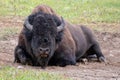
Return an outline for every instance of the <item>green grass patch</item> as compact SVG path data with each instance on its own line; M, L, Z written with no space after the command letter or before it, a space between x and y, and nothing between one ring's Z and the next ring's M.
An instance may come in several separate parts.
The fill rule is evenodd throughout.
M25 16L29 15L34 7L40 4L44 4L48 5L54 9L58 14L62 16L66 19L74 23L89 22L115 22L119 23L120 21L120 0L0 0L0 14L1 16L5 15L3 16L10 15L21 16Z
M72 80L70 79L69 79L63 76L58 74L50 73L43 71L41 72L38 70L39 71L35 70L30 70L22 69L18 69L11 67L4 67L0 69L0 80Z

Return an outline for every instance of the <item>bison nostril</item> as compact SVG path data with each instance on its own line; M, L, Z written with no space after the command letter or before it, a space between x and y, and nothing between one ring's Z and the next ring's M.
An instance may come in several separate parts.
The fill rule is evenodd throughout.
M40 52L44 50L42 49L41 47L39 50Z
M50 49L48 48L39 48L40 53L41 52L45 52L45 53L50 51Z
M51 50L47 49L44 51L48 52Z

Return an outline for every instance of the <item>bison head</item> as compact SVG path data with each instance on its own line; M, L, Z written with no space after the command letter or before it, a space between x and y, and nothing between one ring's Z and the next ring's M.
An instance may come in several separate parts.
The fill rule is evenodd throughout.
M37 60L38 64L42 67L44 67L42 68L46 67L49 61L49 60L53 55L56 48L57 43L61 40L63 31L64 29L65 24L63 18L61 18L61 20L56 16L44 13L38 12L40 13L33 14L26 18L24 25L30 32L31 30L32 36L31 43L31 47L33 51L33 54Z

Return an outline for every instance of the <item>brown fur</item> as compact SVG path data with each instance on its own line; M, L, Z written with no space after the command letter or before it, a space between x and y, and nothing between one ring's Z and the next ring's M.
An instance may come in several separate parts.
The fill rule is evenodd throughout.
M27 49L26 49L28 53L29 53L32 58L34 57L32 54L30 47L30 43L28 43L27 39L26 41L25 33L26 31L24 27L23 28L20 33L19 36L18 40L19 38L18 43L18 45L21 47L26 48L27 46ZM54 12L56 11L51 10L53 9L46 5L39 5L37 6L33 9L31 14L34 14L39 12L43 12L49 14L56 15L56 16L58 15ZM17 62L16 59L17 61L16 57L17 53L18 55L19 53L18 54L16 50L15 54L15 58L14 62ZM25 61L27 65L28 64L31 64L31 60L30 62L29 60L30 63L29 63ZM16 48L17 48L17 47L16 46ZM18 60L18 62L19 62L19 61ZM33 60L33 62L34 62L34 61ZM33 64L32 63L32 65L33 65Z
M64 33L62 40L58 45L57 43L56 49L54 55L49 62L50 65L57 65L62 66L71 65L75 65L78 60L82 58L86 58L90 55L92 55L96 54L99 61L104 61L104 57L100 49L98 42L97 42L95 37L91 31L91 30L84 26L80 25L79 26L77 25L70 24L70 23L65 21L66 24L65 27L63 34ZM28 39L30 36L26 34L30 34L28 29L23 28L19 36L19 39L18 44L19 48L21 47L25 49L28 54L27 56L29 56L28 58L26 61L22 61L27 63L25 64L31 64L31 62L36 64L32 64L32 65L36 65L37 64L35 60L33 60L34 56L32 53L29 41L29 39ZM57 15L50 7L49 7L45 5L38 5L38 6L34 8L31 14L34 14L40 11L50 14L58 16ZM15 54L15 56L17 55L16 54L20 54L16 52L18 51L16 49ZM15 63L17 59L16 59L17 57L15 57L15 59ZM28 62L27 60L29 60L32 60Z
M41 11L42 12L49 14L55 15L58 16L54 10L53 12L53 9L46 5L40 5L36 6L32 11L32 14L34 14Z

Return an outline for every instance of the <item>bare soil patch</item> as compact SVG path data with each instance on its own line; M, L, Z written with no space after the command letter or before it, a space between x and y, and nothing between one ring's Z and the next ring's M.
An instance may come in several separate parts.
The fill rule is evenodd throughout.
M117 32L117 33L104 32L94 31L97 38L100 44L102 51L106 58L107 62L105 65L105 63L93 62L88 62L87 64L77 63L77 65L73 66L60 67L56 66L49 66L44 70L39 67L24 66L20 64L15 64L13 63L14 57L14 49L17 44L17 41L18 35L11 36L9 37L5 40L0 40L0 66L12 66L16 67L21 65L22 66L26 69L33 69L42 71L46 71L52 73L58 73L64 75L64 76L73 78L73 80L120 80L120 33ZM3 27L6 25L6 26L11 25L9 26L14 25L14 26L18 25L18 26L22 25L22 21L23 22L21 19L20 25L19 25L15 23L15 24L8 22L4 22L4 19L3 22L0 22L0 26L4 26ZM5 23L9 23L9 24L5 24Z

